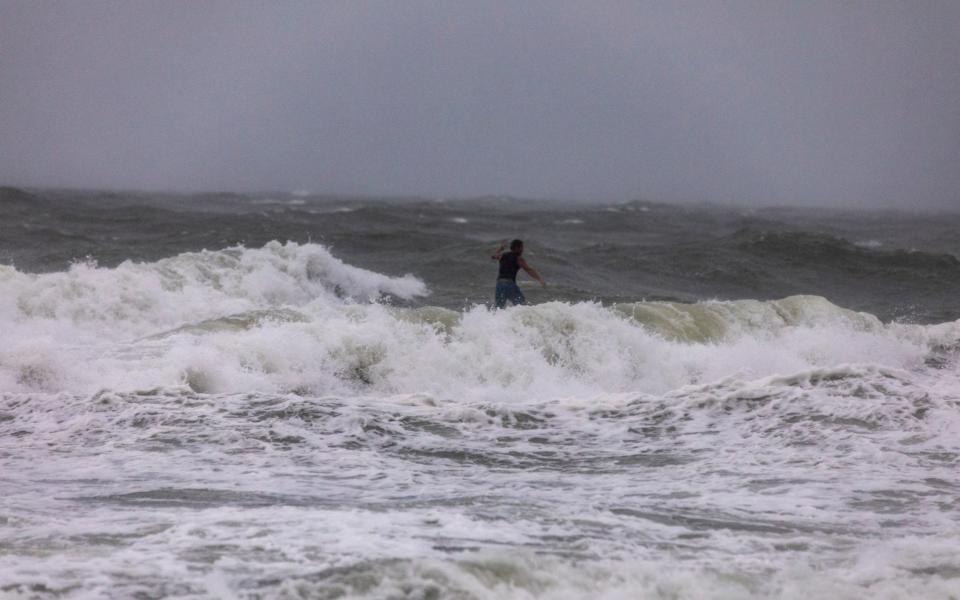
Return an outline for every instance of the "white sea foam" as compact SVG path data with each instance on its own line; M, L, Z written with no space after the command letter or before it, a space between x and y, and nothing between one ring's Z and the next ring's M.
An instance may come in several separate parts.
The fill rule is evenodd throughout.
M368 301L387 294L407 299L427 294L426 285L412 276L394 278L344 264L320 245L272 242L259 249L234 248L183 254L153 263L125 262L115 268L102 268L90 263L77 263L66 272L47 274L23 274L10 267L0 266L0 282L4 283L0 297L0 317L5 325L18 323L42 329L54 322L81 327L88 324L104 337L147 334L159 327L170 327L259 308L302 305L320 298Z
M423 284L412 277L392 278L342 264L321 246L271 243L260 249L239 248L182 255L153 263L124 263L113 270L80 263L64 273L28 275L3 267L0 315L4 343L0 350L0 391L90 394L102 390L188 389L206 393L262 392L385 398L416 394L433 402L518 404L544 401L615 408L639 396L677 394L683 398L750 397L803 387L805 381L849 381L852 388L890 379L889 373L918 371L936 351L950 353L960 339L960 322L925 327L882 323L873 316L840 308L819 297L799 296L771 302L635 303L606 307L592 303L552 303L493 311L478 306L459 313L439 308L396 308L369 301L385 294L407 299L427 293Z
M405 300L427 293L424 284L411 276L393 278L343 264L321 246L271 243L260 249L234 248L211 252L190 253L152 263L125 262L112 270L81 262L64 273L29 275L4 267L1 271L0 316L5 342L0 351L0 391L92 392L104 388L121 390L187 385L198 391L222 393L245 391L314 393L426 393L436 397L508 398L576 396L630 392L653 393L735 377L748 380L846 364L868 364L908 370L921 366L933 347L954 345L960 337L958 323L930 327L883 324L873 316L839 308L822 298L800 296L774 302L635 303L607 307L590 303L569 304L556 302L495 312L479 306L460 313L438 309L400 309L369 302L386 293Z
M428 292L415 277L390 277L345 265L319 245L273 244L182 255L153 263L125 263L112 270L82 263L63 273L32 275L0 268L0 425L7 441L0 451L4 490L0 503L0 571L7 596L132 597L382 598L386 597L535 598L951 598L958 590L955 462L960 431L960 375L956 368L960 323L920 326L889 324L809 295L773 301L596 304L551 302L496 311L480 306L461 311L376 302L384 294L406 301Z
M66 272L46 274L24 274L11 267L0 267L0 329L4 342L0 349L0 390L25 389L61 390L120 385L139 385L134 372L145 365L143 356L161 353L178 364L186 355L195 354L199 363L216 355L199 340L182 334L176 343L160 351L153 342L137 343L135 339L188 325L263 309L304 306L311 303L343 309L355 302L368 302L386 294L405 299L428 293L424 284L412 276L393 278L344 264L320 245L273 242L260 249L233 248L184 254L154 263L126 262L115 268L102 268L90 263L77 263ZM153 363L158 372L167 371L161 360ZM272 317L283 320L283 312Z

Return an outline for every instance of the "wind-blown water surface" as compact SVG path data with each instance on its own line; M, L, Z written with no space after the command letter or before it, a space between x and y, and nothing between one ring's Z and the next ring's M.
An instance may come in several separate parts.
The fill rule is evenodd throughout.
M0 598L763 598L960 597L960 373L960 217L951 216L677 207L640 202L589 206L489 198L470 201L381 201L295 195L181 196L1 190L0 196ZM490 311L496 267L487 257L499 240L524 237L528 259L552 285L524 287L532 306Z

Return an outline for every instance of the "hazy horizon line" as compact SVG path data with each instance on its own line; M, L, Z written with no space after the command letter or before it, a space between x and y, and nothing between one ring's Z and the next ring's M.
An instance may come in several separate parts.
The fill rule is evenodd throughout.
M23 185L0 182L0 190L7 189L25 191L90 194L94 193L117 194L161 195L179 197L202 196L253 196L286 195L296 198L335 199L354 201L388 201L467 202L488 199L546 203L555 202L564 204L587 205L641 203L656 205L761 210L833 211L838 212L870 213L943 214L960 215L960 207L930 206L919 206L911 208L890 205L872 206L839 203L827 204L812 200L807 201L764 203L746 200L687 198L652 198L639 195L628 197L606 197L588 198L578 195L565 196L553 195L534 196L522 194L502 193L485 193L462 195L445 194L320 191L301 189L262 189L258 190L220 189L185 189L137 188L120 186L92 187L64 185Z

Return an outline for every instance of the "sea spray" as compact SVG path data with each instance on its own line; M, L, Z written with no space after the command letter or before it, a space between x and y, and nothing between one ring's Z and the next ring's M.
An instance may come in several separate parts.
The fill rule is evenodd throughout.
M732 376L754 378L846 363L880 364L903 369L918 368L933 349L958 340L957 326L934 328L881 323L873 316L840 308L819 297L795 297L772 302L636 303L607 307L594 303L549 303L494 312L480 305L458 313L438 309L393 308L379 303L359 302L386 293L408 298L426 292L422 284L411 278L392 279L343 265L321 247L271 244L262 249L234 249L183 255L153 264L125 263L111 270L80 263L65 273L14 276L4 290L6 342L0 366L8 391L124 390L186 385L198 392L230 393L246 390L319 394L426 393L439 397L470 398L476 396L514 398L630 392L655 393Z
M561 300L495 311L482 304L435 305L423 280L351 267L320 243L269 243L102 266L81 261L60 272L34 273L0 266L0 596L49 598L183 597L296 598L356 597L581 598L956 597L960 592L956 466L960 457L960 321L927 325L890 322L812 294L769 300Z

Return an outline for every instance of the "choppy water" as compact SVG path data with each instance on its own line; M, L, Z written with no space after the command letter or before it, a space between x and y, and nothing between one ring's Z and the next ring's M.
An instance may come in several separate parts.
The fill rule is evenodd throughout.
M960 218L951 216L674 207L640 202L589 206L491 198L466 202L356 200L292 196L173 196L24 191L0 190L0 408L0 598L960 598L960 307ZM552 285L545 290L524 286L534 306L489 311L495 267L487 257L495 242L510 236L527 239L528 258Z

